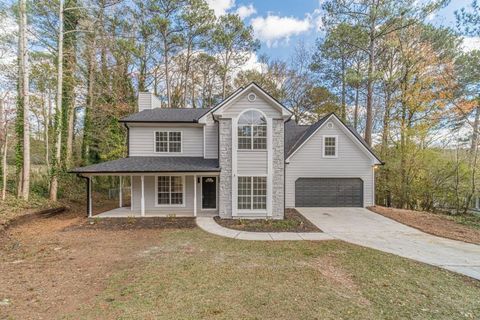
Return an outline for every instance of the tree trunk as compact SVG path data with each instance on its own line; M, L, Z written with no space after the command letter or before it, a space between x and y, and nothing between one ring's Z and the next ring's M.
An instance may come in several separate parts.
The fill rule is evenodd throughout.
M390 121L391 99L389 90L387 89L385 100L385 109L383 119L382 141L381 146L381 155L385 157L386 152L388 144L388 136L390 129L389 125Z
M29 82L28 59L28 42L26 33L27 25L26 0L20 0L19 12L20 20L19 32L20 44L21 45L19 54L20 58L21 88L21 94L23 102L23 159L22 182L22 190L21 195L24 200L28 200L30 187L30 137L29 114Z
M186 107L187 101L188 84L188 80L190 65L191 43L190 45L190 42L187 48L187 52L185 64L185 73L184 78L185 76L184 87L183 106L184 107Z
M67 146L65 164L68 168L71 165L72 161L73 149L74 129L75 111L75 107L73 107L71 111L70 109L68 121L67 142Z
M373 114L373 97L374 75L375 51L375 19L371 18L370 32L369 37L369 47L368 54L369 58L368 60L367 83L367 87L366 116L365 139L368 145L372 146Z
M167 108L171 108L171 94L170 89L169 72L169 68L168 63L169 65L168 52L168 46L166 37L164 37L164 50L165 78L166 87L167 95Z
M56 138L55 155L54 162L52 166L50 189L50 201L57 201L58 185L58 171L60 170L61 162L62 131L61 125L62 123L62 118L61 114L62 110L61 106L62 102L63 82L63 0L59 0L59 21L58 44L58 48L57 61L58 65L57 70L57 97L55 129Z
M87 64L88 80L87 100L86 102L84 122L84 128L82 144L82 159L85 164L89 164L90 160L91 128L92 130L91 121L93 107L94 95L95 69L95 56L96 38L93 34L93 39L89 51Z
M50 90L49 88L46 94L46 98L45 95L42 100L43 112L43 138L45 145L45 164L47 167L47 172L50 172L50 148L48 129L48 122L50 118L50 111L49 113L51 101L50 100Z
M358 130L358 123L359 105L359 86L357 86L355 90L355 98L354 115L354 128L357 132Z
M370 145L372 144L372 138L373 116L373 112L372 108L373 100L373 58L371 55L369 58L368 70L367 87L366 115L365 137L365 141Z
M478 146L479 129L480 125L480 98L477 99L478 104L476 108L475 109L475 117L473 125L473 130L470 151L472 154L477 150Z
M345 121L346 119L346 71L346 67L345 58L342 57L341 64L342 73L341 94L341 119Z
M4 137L3 151L2 160L2 200L4 201L6 198L7 178L8 172L7 168L8 164L7 163L8 143L8 133L6 124L6 120L5 122Z

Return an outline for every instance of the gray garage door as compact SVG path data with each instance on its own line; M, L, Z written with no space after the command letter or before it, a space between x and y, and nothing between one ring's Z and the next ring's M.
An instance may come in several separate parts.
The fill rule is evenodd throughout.
M358 178L298 178L295 183L295 207L363 207L363 181Z

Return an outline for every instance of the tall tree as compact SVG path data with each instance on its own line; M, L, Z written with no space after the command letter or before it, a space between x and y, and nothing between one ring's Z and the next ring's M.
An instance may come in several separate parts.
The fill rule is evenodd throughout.
M58 26L57 72L57 97L54 127L55 143L55 153L52 162L50 188L49 192L51 201L57 201L58 197L58 184L59 174L61 170L62 134L62 105L63 97L62 99L63 91L63 66L64 24L64 5L63 0L59 1L58 15L59 19Z
M172 94L170 69L171 65L170 57L180 48L184 40L182 32L184 27L181 22L181 12L186 3L185 0L162 0L160 1L150 1L148 9L153 15L152 22L154 27L158 30L160 38L160 46L163 57L164 76L168 108L172 107Z
M376 0L362 0L358 1L340 0L329 0L323 4L323 8L326 12L324 19L324 25L335 25L347 22L363 30L367 35L367 40L364 46L358 46L357 48L364 51L367 56L366 99L366 114L365 139L368 144L372 145L374 89L376 79L376 60L378 56L378 44L381 39L391 33L405 28L419 22L427 15L447 2L444 0L432 1L425 3L418 4L416 0L403 0L399 1L389 0L384 1ZM355 44L349 42L349 44L355 46Z
M213 27L215 20L213 12L204 0L189 0L182 14L183 28L185 45L186 49L184 54L185 58L184 58L182 78L183 90L183 107L187 107L188 85L189 80L191 71L192 57L198 50L206 48L209 34ZM191 97L192 107L194 104L194 97ZM191 86L195 86L194 81L191 81Z
M236 69L248 60L252 51L256 51L260 46L258 41L254 39L253 33L253 29L251 26L247 27L238 15L232 14L227 14L220 17L218 22L213 32L212 47L214 53L218 54L218 62L220 69L220 74L222 82L222 99L227 96L228 77L232 71Z
M18 138L21 143L22 154L21 157L22 161L21 168L21 177L19 177L19 194L24 200L28 200L30 188L30 133L29 110L29 77L28 54L27 25L27 15L26 0L19 0L19 36L18 59L19 63L18 72L18 111L19 118L17 115L17 135L21 134ZM24 126L20 130L19 126Z

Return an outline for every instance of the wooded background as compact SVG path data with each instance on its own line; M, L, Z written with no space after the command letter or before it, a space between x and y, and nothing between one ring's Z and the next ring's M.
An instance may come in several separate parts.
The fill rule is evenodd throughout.
M480 50L464 51L462 36L480 37L480 5L476 0L456 13L457 29L436 27L428 23L427 17L446 5L448 1L380 0L345 1L329 0L322 3L323 27L315 43L296 43L294 53L287 61L261 56L259 66L249 69L244 66L250 57L261 46L252 29L237 14L227 14L217 17L204 0L21 0L3 2L0 6L0 136L3 199L16 197L22 201L32 199L75 199L83 194L83 182L67 172L69 168L115 159L126 156L126 130L117 120L136 111L136 98L139 91L150 91L161 97L163 108L211 108L238 87L254 81L294 112L295 122L311 123L330 112L335 112L366 138L386 164L377 169L376 202L381 205L432 211L448 210L454 213L466 213L478 191L477 181L480 110Z

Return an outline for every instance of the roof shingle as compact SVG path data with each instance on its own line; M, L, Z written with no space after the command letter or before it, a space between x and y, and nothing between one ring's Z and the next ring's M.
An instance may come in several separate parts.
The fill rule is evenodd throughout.
M199 118L210 110L212 108L155 108L153 109L148 109L128 116L121 119L120 122L169 122L188 123L197 122Z
M73 169L69 172L76 173L115 173L146 172L197 172L220 171L218 159L205 159L202 157L172 157L150 156L146 157L140 156L134 156L105 162L101 163Z

